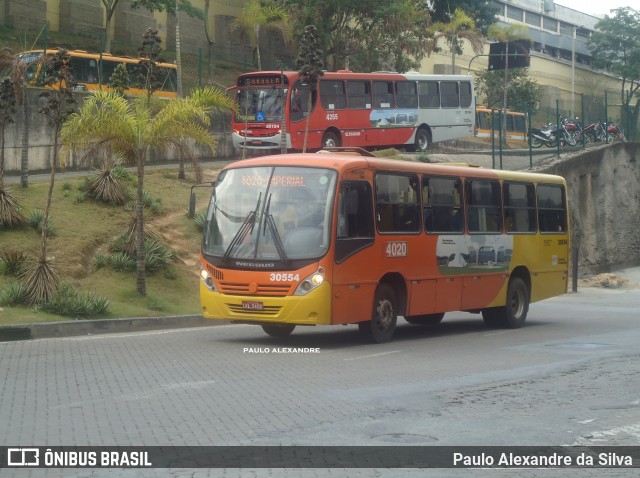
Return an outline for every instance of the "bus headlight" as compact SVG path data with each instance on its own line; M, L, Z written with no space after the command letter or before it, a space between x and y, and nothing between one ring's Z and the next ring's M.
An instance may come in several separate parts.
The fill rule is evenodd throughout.
M324 274L325 273L324 268L321 267L315 272L303 280L296 289L293 295L296 296L302 296L307 294L318 287L323 283L325 279Z
M212 278L205 268L201 266L200 277L202 281L207 288L212 291L216 291L215 283L214 282Z

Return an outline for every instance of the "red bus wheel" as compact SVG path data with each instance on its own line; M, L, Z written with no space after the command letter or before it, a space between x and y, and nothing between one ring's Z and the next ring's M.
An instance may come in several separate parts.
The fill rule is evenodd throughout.
M322 147L340 147L340 140L337 134L331 131L328 131L324 133L322 141Z

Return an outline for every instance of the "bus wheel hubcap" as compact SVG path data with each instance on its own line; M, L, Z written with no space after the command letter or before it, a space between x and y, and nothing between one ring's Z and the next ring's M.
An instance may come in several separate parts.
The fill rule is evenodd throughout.
M386 300L381 300L378 305L377 314L377 320L379 328L383 330L387 328L391 325L393 318L393 307L390 301Z

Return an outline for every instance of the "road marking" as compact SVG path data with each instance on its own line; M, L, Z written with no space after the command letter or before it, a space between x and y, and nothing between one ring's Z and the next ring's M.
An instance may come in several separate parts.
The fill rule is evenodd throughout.
M399 350L395 350L397 351L392 351L375 354L368 355L356 357L353 357L344 359L344 361L348 361L364 359L369 358L377 357L395 353L399 352Z

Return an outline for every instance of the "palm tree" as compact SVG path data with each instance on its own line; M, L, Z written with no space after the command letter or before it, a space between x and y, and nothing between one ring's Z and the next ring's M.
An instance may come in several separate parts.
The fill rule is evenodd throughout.
M197 159L189 146L188 138L207 145L214 151L216 142L207 129L210 123L209 111L220 112L235 109L235 103L220 90L208 87L195 91L184 99L149 103L148 98L140 97L131 102L112 92L97 92L86 100L79 112L73 115L62 129L63 157L66 161L73 149L82 148L85 152L85 158L107 148L130 164L136 164L138 178L136 208L136 246L137 292L142 295L146 294L145 252L144 245L144 198L143 194L144 166L151 148L174 148L180 157L184 157L191 161L199 172Z
M289 15L286 9L278 6L263 6L259 0L250 0L244 7L241 15L232 22L229 27L230 31L240 31L247 35L251 41L256 45L256 53L258 70L262 70L261 58L259 46L259 40L260 30L262 26L267 28L279 30L287 38L289 30L288 25L289 19Z
M62 126L75 109L76 102L72 92L76 84L73 79L73 74L67 50L60 49L52 57L44 59L46 66L42 84L47 87L39 96L42 100L42 105L39 112L47 116L48 122L53 131L53 147L49 185L43 217L41 224L41 245L39 259L23 272L21 279L30 303L35 304L47 303L53 296L57 290L59 277L53 263L47 255L49 237L51 233L49 220L56 172L59 156L58 146Z
M21 62L17 62L11 50L4 48L0 52L0 228L17 226L23 224L26 220L20 212L21 206L16 197L11 194L4 181L5 150L5 127L14 121L17 110L17 104L23 91L21 78L23 70Z
M455 55L462 52L461 46L461 42L464 38L469 41L475 53L481 52L484 46L482 34L476 28L474 20L461 9L456 8L449 22L436 22L428 29L434 33L434 42L437 43L439 39L445 39L451 50L451 57L452 73L455 73Z

